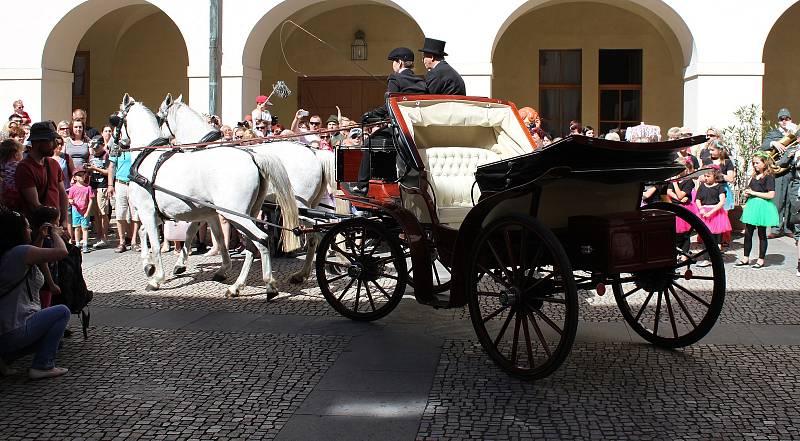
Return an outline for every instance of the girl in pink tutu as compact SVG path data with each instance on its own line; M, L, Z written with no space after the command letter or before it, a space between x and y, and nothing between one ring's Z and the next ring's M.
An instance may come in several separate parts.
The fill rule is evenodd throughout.
M693 161L688 156L684 161L685 169L679 176L680 179L672 182L667 189L667 194L672 202L683 207L696 214L697 211L694 205L694 197L695 183L693 179L684 177L695 171ZM691 225L679 217L676 217L676 225L677 241L684 254L689 253L691 234ZM685 255L680 260L687 260Z
M732 229L727 213L724 207L726 200L726 192L724 187L720 184L724 179L717 164L713 164L708 166L711 170L703 175L700 179L700 184L697 190L695 204L697 208L699 216L708 227L714 237L716 246L719 246L722 233L731 231ZM698 266L710 266L709 260L698 263Z

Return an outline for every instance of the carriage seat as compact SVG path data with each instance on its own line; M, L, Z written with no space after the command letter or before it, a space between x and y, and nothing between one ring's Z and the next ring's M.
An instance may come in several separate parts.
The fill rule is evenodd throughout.
M480 196L480 191L475 183L475 173L478 166L497 161L501 159L500 155L488 149L471 147L432 147L418 150L425 167L428 172L428 179L432 194L436 203L437 214L441 224L460 224L473 206L473 199L476 203Z

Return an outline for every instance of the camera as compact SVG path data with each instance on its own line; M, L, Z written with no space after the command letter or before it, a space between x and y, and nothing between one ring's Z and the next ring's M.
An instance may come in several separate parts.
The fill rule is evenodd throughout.
M249 125L247 121L239 121L241 122L237 122L237 127L245 128L245 129L249 128Z
M300 110L298 113L299 116L302 117L307 117L309 115L309 111L305 110Z

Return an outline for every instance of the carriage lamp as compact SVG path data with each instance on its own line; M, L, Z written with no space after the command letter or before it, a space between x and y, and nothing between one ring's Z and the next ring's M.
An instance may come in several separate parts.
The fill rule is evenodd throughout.
M367 43L365 39L365 34L362 30L355 31L355 38L351 46L351 60L367 60Z

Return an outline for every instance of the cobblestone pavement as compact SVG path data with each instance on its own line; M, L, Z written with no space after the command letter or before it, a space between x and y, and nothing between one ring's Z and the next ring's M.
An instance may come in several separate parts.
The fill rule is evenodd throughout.
M796 405L800 390L795 373L800 357L797 346L725 346L699 345L677 352L657 350L645 345L613 343L576 344L565 364L552 376L532 384L507 376L488 361L477 343L470 340L447 340L445 344L417 438L421 440L552 439L646 439L661 440L690 439L800 439L800 411Z
M374 323L358 323L339 317L324 300L314 278L296 287L287 280L301 265L300 259L274 259L273 266L281 295L268 302L260 285L260 265L254 265L242 298L226 299L223 292L238 272L242 260L237 258L227 283L210 281L221 259L192 256L185 275L169 278L161 290L148 292L137 254L94 254L84 273L90 289L95 290L93 326L88 340L73 336L59 355L59 365L71 368L67 377L37 382L26 381L22 373L0 379L0 439L354 439L358 440L471 439L800 439L800 414L795 403L800 395L795 373L800 362L800 285L792 266L768 256L769 266L760 270L733 268L736 249L726 255L728 291L719 326L700 344L677 351L664 351L642 343L624 323L611 294L600 297L592 292L581 292L579 337L566 363L550 377L534 383L521 382L496 368L477 343L466 309L433 310L407 297L391 315ZM175 255L165 254L166 271L170 274ZM792 252L771 244L770 252ZM28 359L13 365L23 371Z
M223 299L227 284L232 283L241 268L241 259L234 259L234 265L227 281L222 283L212 281L213 272L219 267L220 257L191 256L185 273L179 277L170 276L159 291L145 291L146 280L137 254L127 253L120 257L87 270L87 284L97 293L93 304L100 306L164 309L178 309L241 312L260 312L272 314L293 314L319 316L335 316L339 315L324 301L312 272L310 279L299 285L289 283L289 276L301 267L302 259L273 259L273 270L281 295L273 301L268 301L263 294L259 263L254 264L241 298ZM781 324L800 324L800 279L784 267L756 269L733 267L734 251L727 254L726 274L728 283L725 305L719 320L722 323ZM609 293L601 298L592 292L582 291L579 316L583 321L612 322L623 321L609 288ZM452 319L469 320L467 308L452 310ZM165 257L165 270L169 275L176 258L169 252Z
M60 354L59 363L73 371L63 378L29 383L20 374L0 380L0 432L4 440L27 439L96 439L100 440L147 439L235 439L274 438L346 345L349 339L319 336L282 336L228 332L196 332L154 329L101 327L93 329L91 340L70 339Z

